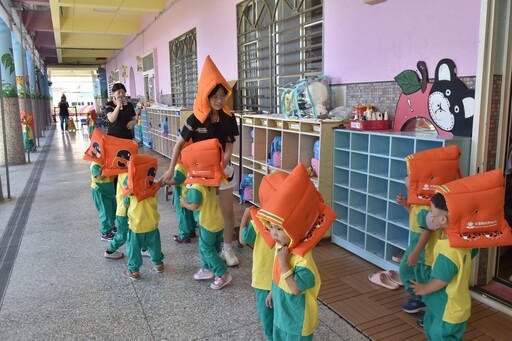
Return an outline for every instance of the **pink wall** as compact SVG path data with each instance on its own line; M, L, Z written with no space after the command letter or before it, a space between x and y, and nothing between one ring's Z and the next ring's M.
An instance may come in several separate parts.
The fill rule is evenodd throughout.
M324 0L324 73L332 76L332 84L351 83L392 80L397 74L406 69L416 69L416 62L424 59L429 70L429 77L433 78L437 62L443 58L452 58L456 64L458 76L476 76L479 29L480 1L454 0L390 0L377 5L367 5L361 0Z
M415 69L417 60L425 60L432 79L438 61L445 57L453 59L457 66L458 76L476 76L479 24L480 1L454 0L392 0L376 5L367 5L361 0L324 0L324 73L332 77L332 84L384 81L391 81L397 74L406 69ZM198 65L200 74L204 59L209 53L227 80L237 79L236 5L240 0L207 1L201 0L172 0L170 9L155 21L154 16L146 18L141 28L150 22L155 22L144 34L144 40L141 35L107 64L107 73L123 64L136 69L135 55L142 56L155 48L156 53L157 93L170 94L169 41L195 27L197 33ZM135 71L136 94L129 92L131 96L143 95L143 85L142 72Z

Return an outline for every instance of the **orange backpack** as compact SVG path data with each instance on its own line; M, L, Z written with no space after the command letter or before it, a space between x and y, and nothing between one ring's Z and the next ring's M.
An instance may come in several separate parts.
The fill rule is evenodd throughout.
M90 161L94 161L100 164L103 164L105 159L104 152L104 142L103 137L107 135L100 129L96 127L93 131L90 138L90 144L83 157L84 160Z
M155 182L155 178L157 170L157 160L149 155L143 154L133 154L131 156L128 168L128 184L123 193L123 197L127 195L132 194L136 197L139 202L155 194L160 188L157 182Z
M103 135L104 147L104 155L105 157L103 166L101 169L103 175L107 176L120 174L127 171L129 158L138 153L138 144L132 140L128 139L124 139L108 135Z
M430 200L439 186L462 177L460 172L459 165L460 150L457 145L436 148L412 154L406 157L406 161L409 179L408 199L407 200L408 204L423 205L430 205Z
M446 232L450 242L450 246L458 248L478 248L496 246L512 245L512 232L504 216L504 180L501 170L494 170L488 172L467 177L440 186L437 191L443 195L446 201L448 209L449 226Z
M282 227L290 238L289 250L294 253L302 257L318 243L336 217L336 213L329 207L325 204L322 196L315 187L309 177L306 167L300 162L288 176L273 196L269 198L267 202L263 204L256 217Z
M180 155L181 160L188 173L187 178L185 181L186 184L199 184L207 186L219 187L222 179L227 179L227 177L224 173L224 152L218 139L214 138L193 143L183 149Z

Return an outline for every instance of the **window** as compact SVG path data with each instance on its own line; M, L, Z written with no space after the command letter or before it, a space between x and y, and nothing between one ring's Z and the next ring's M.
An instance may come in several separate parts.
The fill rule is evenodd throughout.
M277 112L279 104L279 88L304 77L321 74L323 70L323 7L322 0L246 0L237 5L238 60L239 86L242 104L245 109L252 111L264 111Z
M169 43L170 55L171 84L172 100L173 105L192 108L197 92L197 82L198 78L197 63L196 34L196 29L192 30L176 38Z

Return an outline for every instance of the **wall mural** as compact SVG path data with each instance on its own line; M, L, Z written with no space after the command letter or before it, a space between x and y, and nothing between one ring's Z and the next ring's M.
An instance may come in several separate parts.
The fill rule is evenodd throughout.
M421 80L415 70L406 70L394 77L402 91L396 107L394 126L394 131L401 131L413 120L422 118L428 120L441 136L471 136L473 119L475 110L474 101L475 91L469 88L457 77L455 63L450 59L442 59L436 66L434 83L429 83L427 65L422 61L417 62L417 67L421 74Z

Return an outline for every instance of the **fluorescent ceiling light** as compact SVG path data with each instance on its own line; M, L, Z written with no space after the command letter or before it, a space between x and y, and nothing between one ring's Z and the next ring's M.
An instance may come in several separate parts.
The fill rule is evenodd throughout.
M93 8L93 11L96 12L110 13L114 13L118 12L118 9L116 8Z

